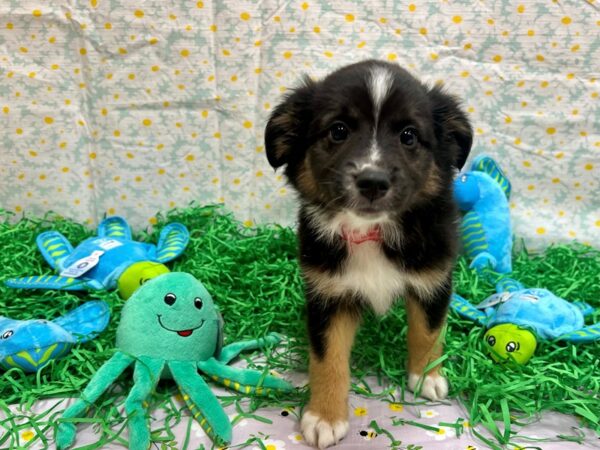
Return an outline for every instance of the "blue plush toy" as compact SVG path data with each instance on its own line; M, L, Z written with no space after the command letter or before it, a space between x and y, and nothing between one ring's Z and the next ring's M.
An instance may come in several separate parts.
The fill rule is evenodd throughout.
M475 307L460 295L453 294L451 306L459 315L472 320L486 327L485 340L493 358L497 361L510 358L521 364L526 363L534 353L537 345L536 337L547 340L560 340L578 343L600 340L600 323L585 327L584 317L595 310L584 302L571 303L557 296L545 289L525 289L517 280L505 279L496 285L497 292Z
M88 238L74 249L70 243L63 235L55 231L42 232L37 238L37 245L46 261L55 269L60 271L60 275L31 276L6 280L5 283L8 287L30 289L93 290L118 288L121 296L126 299L142 284L147 280L170 271L163 263L176 258L183 252L189 240L189 233L186 227L179 223L168 224L161 232L157 246L132 240L130 227L123 218L115 216L104 219L98 227L98 236Z
M105 329L109 321L110 314L108 305L103 301L89 301L63 316L52 321L42 320L29 320L19 321L0 316L0 367L7 370L15 367L20 368L27 372L34 372L38 370L51 360L60 358L68 353L75 344L86 342L94 338Z
M460 226L460 231L465 254L471 261L471 267L479 270L485 267L489 267L499 273L510 273L512 269L511 259L512 245L512 233L508 199L511 189L510 183L494 160L488 156L482 155L474 160L469 171L459 174L454 183L454 195L460 209L465 213Z

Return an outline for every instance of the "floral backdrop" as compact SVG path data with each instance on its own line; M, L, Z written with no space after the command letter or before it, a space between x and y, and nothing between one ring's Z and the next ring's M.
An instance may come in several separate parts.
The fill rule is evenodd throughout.
M39 215L48 210L94 225L104 214L121 214L137 227L152 225L156 213L194 201L202 203L223 202L247 225L262 222L295 223L295 198L281 175L269 168L264 154L263 133L266 118L281 97L305 72L317 78L344 64L371 57L397 62L429 83L441 82L462 98L475 128L474 154L486 152L498 160L513 183L512 212L516 234L533 247L573 240L600 246L600 0L483 1L301 0L286 1L192 0L2 0L0 10L0 208L20 214Z

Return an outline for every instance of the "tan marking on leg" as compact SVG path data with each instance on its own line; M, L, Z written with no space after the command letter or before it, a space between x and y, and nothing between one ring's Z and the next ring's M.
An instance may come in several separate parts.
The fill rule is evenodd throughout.
M348 420L348 395L350 383L350 377L349 358L359 320L358 315L339 310L332 319L325 337L325 356L320 360L311 350L309 370L309 382L311 395L307 410L316 414L330 423L334 423L339 420Z
M426 366L431 362L437 359L442 355L443 349L443 343L440 337L440 332L444 325L435 330L430 329L425 312L417 300L413 296L408 296L406 300L406 305L408 320L408 373L422 375ZM441 366L437 365L426 374L433 375L438 375Z

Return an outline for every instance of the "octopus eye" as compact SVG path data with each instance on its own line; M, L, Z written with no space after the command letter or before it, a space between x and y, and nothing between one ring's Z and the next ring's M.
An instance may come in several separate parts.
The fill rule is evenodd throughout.
M488 345L492 346L493 347L495 345L496 341L495 337L493 335L489 335L491 336L488 336L487 341Z
M517 350L517 345L515 342L511 341L506 344L506 351L510 353L515 352L513 351Z
M164 296L164 301L167 305L171 306L175 303L176 299L176 297L174 294L170 293L169 293Z
M194 305L197 309L201 309L203 305L202 299L198 297L194 299Z
M3 333L0 337L0 339L8 339L14 334L13 330L7 330L7 331Z

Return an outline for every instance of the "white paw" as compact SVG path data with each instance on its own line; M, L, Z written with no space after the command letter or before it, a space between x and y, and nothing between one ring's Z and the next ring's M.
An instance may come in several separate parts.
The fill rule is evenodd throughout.
M339 420L332 424L312 412L308 411L303 414L301 421L301 427L302 433L307 443L312 446L316 446L321 449L325 448L338 443L347 433L349 428L349 424L347 420Z
M420 396L435 401L441 400L445 399L448 393L448 384L447 379L439 375L426 375L423 379L420 392ZM408 386L411 391L415 392L423 375L414 374L410 373L408 379Z

